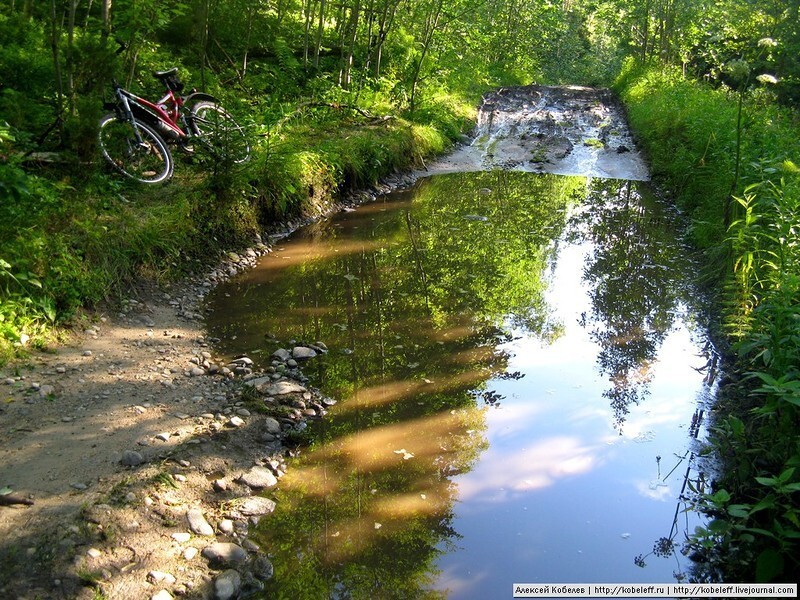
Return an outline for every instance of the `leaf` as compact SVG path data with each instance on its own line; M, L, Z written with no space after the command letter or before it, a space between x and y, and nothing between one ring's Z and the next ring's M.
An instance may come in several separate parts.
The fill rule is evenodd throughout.
M12 488L5 486L7 487L0 488L0 496L4 496L9 494L13 492Z
M768 548L760 553L756 562L756 582L767 582L771 581L784 572L784 560L782 555L774 549Z
M742 518L747 518L750 513L750 506L745 504L733 504L728 507L728 514L733 517Z

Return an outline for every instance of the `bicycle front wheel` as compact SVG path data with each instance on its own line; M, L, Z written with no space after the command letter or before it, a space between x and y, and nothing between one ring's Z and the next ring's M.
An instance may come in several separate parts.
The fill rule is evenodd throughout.
M190 125L193 134L199 138L212 152L217 157L238 164L245 162L250 158L250 145L245 131L223 107L211 101L199 101L190 108Z
M142 183L161 183L169 180L173 173L174 164L172 156L165 142L157 132L145 123L136 120L135 126L138 131L141 142L137 138L133 123L121 120L114 114L108 114L100 120L98 138L101 151L104 157L119 173Z

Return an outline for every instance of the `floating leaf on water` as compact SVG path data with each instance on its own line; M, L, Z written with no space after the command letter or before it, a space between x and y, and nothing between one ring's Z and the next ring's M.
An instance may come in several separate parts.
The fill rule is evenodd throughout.
M414 457L413 453L408 452L406 449L402 448L393 452L396 454L400 454L402 455L404 460L408 460Z

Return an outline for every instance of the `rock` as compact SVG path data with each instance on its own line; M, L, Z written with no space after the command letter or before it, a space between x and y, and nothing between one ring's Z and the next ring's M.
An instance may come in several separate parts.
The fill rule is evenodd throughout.
M202 554L212 565L225 566L243 563L247 560L247 553L243 548L236 544L223 542L218 542L208 546L202 550Z
M201 376L205 374L205 370L197 366L192 368L189 372L191 377L197 377Z
M215 578L214 583L214 600L230 600L237 597L241 589L242 581L240 574L236 570L230 569L225 571Z
M218 527L221 533L227 535L231 535L234 531L234 526L233 522L229 519L223 519L218 523Z
M169 440L170 436L170 434L166 432L163 432L158 434L154 437L157 439L165 442Z
M136 466L140 465L145 462L143 455L138 452L129 450L123 452L122 457L120 461L122 465L129 466Z
M286 349L277 349L272 355L272 357L285 363L291 357L291 353Z
M87 551L87 555L92 558L96 558L101 557L102 553L99 549L93 548L89 548Z
M229 423L231 426L238 428L242 427L245 423L245 422L241 417L237 416L234 416L230 418Z
M272 513L275 509L276 505L274 501L264 497L254 496L245 499L238 507L238 511L241 515L248 516L260 516Z
M266 417L263 422L266 432L273 435L278 435L281 431L281 427L279 422L275 418L271 417Z
M194 547L189 547L184 550L183 555L184 559L188 561L192 560L196 557L198 553L198 549Z
M151 570L147 575L147 579L149 582L154 584L159 583L165 583L170 586L176 582L176 578L172 574L155 570Z
M239 481L251 488L260 489L271 487L277 484L277 479L273 473L267 468L256 466L246 473L239 477Z
M255 578L261 581L266 581L270 579L274 576L274 567L271 561L264 555L259 555L254 557L250 565L250 570Z
M191 538L191 534L184 532L178 532L172 534L172 538L179 543L184 543L188 542Z
M187 511L186 515L190 530L196 534L206 536L210 536L214 535L214 530L205 518L201 510L196 508L194 508Z
M292 358L299 360L305 360L313 358L317 356L317 352L309 347L299 346L292 349Z
M151 596L151 600L173 600L173 596L166 590L160 590L159 592Z
M271 383L269 383L262 386L255 386L258 391L266 396L278 396L296 393L303 393L307 391L307 389L295 381L284 380Z

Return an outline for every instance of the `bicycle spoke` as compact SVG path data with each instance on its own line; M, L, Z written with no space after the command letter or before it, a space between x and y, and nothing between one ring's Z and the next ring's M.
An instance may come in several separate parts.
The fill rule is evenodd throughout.
M108 162L119 172L131 178L144 183L157 183L168 180L172 176L173 164L171 155L163 139L146 124L137 123L141 143L137 138L132 124L118 119L113 115L108 115L100 121L99 140L101 151Z

